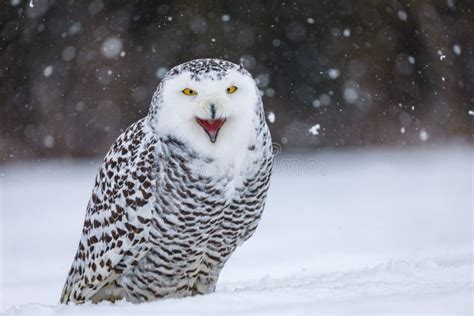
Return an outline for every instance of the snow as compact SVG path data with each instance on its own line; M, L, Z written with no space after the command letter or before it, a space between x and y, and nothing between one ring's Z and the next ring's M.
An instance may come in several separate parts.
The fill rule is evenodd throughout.
M320 125L321 124L316 124L312 126L309 130L310 134L315 135L319 135Z
M156 70L155 75L158 79L163 79L166 74L167 73L169 69L166 67L160 67Z
M49 77L53 72L53 66L51 65L49 65L45 67L43 71L43 75L46 77Z
M101 51L103 56L110 59L114 58L118 56L122 50L123 46L123 43L121 39L115 36L109 36L103 43L101 47Z
M268 97L273 97L275 94L275 90L271 88L267 88L265 91L265 95Z
M435 146L414 148L325 151L312 155L278 155L267 206L259 228L253 237L236 251L222 272L215 294L135 305L124 302L66 306L58 305L59 296L78 242L85 210L99 161L80 160L14 164L0 166L1 243L0 313L35 315L69 314L78 315L179 314L184 315L211 314L222 315L239 313L252 314L308 314L329 313L333 315L362 314L472 314L473 269L472 226L472 162L473 148L460 146Z
M461 47L460 45L454 45L453 48L453 52L457 55L459 56L461 53L462 52Z
M263 88L267 87L270 82L270 78L268 74L264 73L265 74L259 74L255 79L255 81L256 83L259 88Z
M399 10L397 16L398 14L398 18L402 21L406 22L408 17L406 11L402 10Z
M231 18L230 17L230 16L226 14L222 16L221 19L222 22L229 22Z
M426 130L425 129L421 129L419 134L420 140L424 142L428 140L429 136Z
M275 119L276 117L274 112L270 111L267 115L267 118L270 123L274 123L275 121Z
M55 140L53 136L51 135L46 135L43 139L43 143L45 147L50 148L54 147Z
M331 98L328 94L324 93L320 95L319 100L321 104L326 106L330 104L331 102Z
M358 99L359 96L357 91L355 88L351 87L346 87L344 90L343 94L344 100L348 103L355 103Z
M72 60L76 57L76 48L72 46L67 46L62 52L62 58L63 60L68 62Z
M437 51L437 52L441 61L443 61L446 57L446 55L440 50Z
M72 36L77 34L81 31L82 27L82 24L80 22L76 22L72 24L68 30L68 35Z
M89 4L88 8L89 14L93 16L101 12L104 7L102 0L94 0Z
M337 79L339 77L340 73L339 69L333 68L332 68L328 70L328 74L331 79Z

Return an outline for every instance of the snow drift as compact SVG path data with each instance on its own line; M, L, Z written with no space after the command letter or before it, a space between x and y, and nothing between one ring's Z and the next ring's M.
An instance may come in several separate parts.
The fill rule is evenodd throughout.
M456 146L410 149L389 149L325 152L318 154L279 156L264 215L256 234L234 254L224 269L215 294L181 299L172 299L136 305L124 302L70 306L58 305L59 296L78 242L88 199L99 161L58 161L12 164L1 167L0 199L1 205L1 250L0 311L7 314L139 314L143 313L166 314L219 314L246 313L250 314L381 313L428 313L471 314L473 306L472 187L472 148Z

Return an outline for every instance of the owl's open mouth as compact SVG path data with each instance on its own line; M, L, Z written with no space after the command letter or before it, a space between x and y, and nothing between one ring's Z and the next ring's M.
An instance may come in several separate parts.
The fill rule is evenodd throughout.
M198 123L205 131L209 137L211 142L214 143L216 140L220 129L223 125L225 123L226 119L207 120L198 118L196 116L196 120Z

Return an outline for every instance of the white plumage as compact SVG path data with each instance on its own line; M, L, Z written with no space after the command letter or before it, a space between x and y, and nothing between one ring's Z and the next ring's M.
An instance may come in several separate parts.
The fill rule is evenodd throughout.
M148 115L131 126L118 138L106 156L96 178L95 185L88 207L81 239L61 297L61 303L125 299L134 302L147 301L165 297L178 297L213 292L223 266L236 247L251 236L256 228L265 204L273 160L270 134L264 118L263 106L255 82L244 68L223 60L201 59L185 63L170 70L155 92Z

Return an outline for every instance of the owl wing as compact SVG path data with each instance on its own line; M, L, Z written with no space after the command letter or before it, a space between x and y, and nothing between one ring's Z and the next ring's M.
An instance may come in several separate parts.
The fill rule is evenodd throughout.
M245 209L246 213L244 220L245 229L240 237L240 241L239 245L251 237L256 230L265 206L273 165L273 158L271 137L267 128L264 132L261 150L263 150L263 159L261 159L259 164L255 166L256 173L251 178L247 178L245 182L245 189L239 201L234 201L230 208L239 209Z
M81 303L89 299L102 288L138 264L150 247L148 240L150 220L152 216L154 196L151 192L154 185L153 164L156 140L151 133L146 133L144 120L140 120L128 128L116 141L108 153L97 175L92 195L88 205L82 234L77 252L68 275L61 297L61 303L67 303L71 301Z

